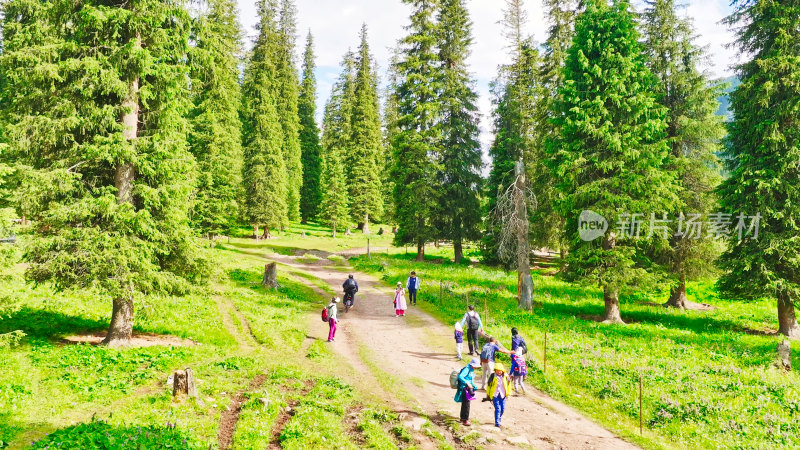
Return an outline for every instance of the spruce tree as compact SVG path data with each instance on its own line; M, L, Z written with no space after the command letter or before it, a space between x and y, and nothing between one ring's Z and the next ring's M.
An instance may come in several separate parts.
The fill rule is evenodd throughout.
M721 89L698 69L698 64L704 57L703 51L693 43L695 34L689 19L679 17L675 0L654 0L648 2L642 18L642 29L649 67L658 80L656 91L659 103L667 109L667 138L669 143L672 169L677 177L677 192L679 200L671 217L698 213L705 217L717 206L713 192L720 180L717 156L721 149L721 139L725 133L722 117L716 115ZM717 253L717 243L706 234L702 236L691 236L676 228L678 222L674 222L671 231L670 245L661 250L659 257L669 267L674 279L668 306L685 308L686 296L686 278L710 274Z
M345 55L342 64L342 72L334 86L324 112L322 143L322 171L321 175L322 199L320 218L324 223L332 227L334 238L338 229L346 228L350 225L349 195L347 186L345 166L345 154L350 151L352 134L351 129L351 122L355 91L356 58L349 50Z
M617 0L610 6L601 1L590 2L577 20L574 40L568 52L563 83L559 91L554 119L559 134L549 147L562 199L558 208L567 223L566 230L570 245L567 268L571 274L582 281L598 284L604 290L605 322L622 323L619 305L619 293L634 282L647 279L649 261L640 249L644 241L637 240L636 230L623 226L632 222L628 215L640 214L649 216L651 212L669 211L675 200L675 184L673 174L667 169L668 155L663 107L658 105L654 93L657 81L646 65L633 13L627 0ZM600 239L583 240L579 232L579 218L587 210L603 216L609 225ZM646 228L640 239L646 239Z
M382 171L382 194L384 205L383 223L395 223L394 207L394 196L395 183L392 175L393 165L393 157L392 144L399 130L398 125L398 108L399 100L396 95L397 89L399 82L399 76L396 69L399 58L396 48L389 63L387 85L383 93L384 98L383 121L384 125L383 136L385 150Z
M397 124L398 130L392 142L393 160L392 176L395 182L394 197L395 210L394 216L399 228L394 240L396 245L413 244L417 245L417 260L423 260L425 244L436 237L432 219L438 200L438 194L435 181L439 151L437 145L440 141L435 126L439 116L438 94L439 90L438 59L436 52L437 29L434 20L437 2L433 0L403 0L414 8L410 17L409 34L401 40L400 58L395 69L398 73L399 81L396 92L398 117Z
M189 51L189 62L191 70L193 107L190 113L191 129L189 136L190 149L198 162L198 182L192 221L197 229L212 236L229 230L239 215L238 199L242 181L241 123L238 116L241 103L239 79L239 58L241 33L237 19L236 3L231 0L210 0L206 11L197 19L194 39L196 43Z
M280 43L277 27L275 9L269 0L259 0L258 7L260 21L257 27L259 32L245 69L243 85L243 132L244 166L243 172L245 196L244 215L247 221L253 225L255 238L259 238L259 226L264 226L264 236L269 237L271 229L285 227L288 223L287 190L288 179L285 159L282 152L283 134L275 97L280 94L278 68L274 60Z
M441 150L440 169L436 175L441 197L435 216L440 233L439 238L453 241L455 262L459 263L463 257L463 244L465 240L475 240L480 237L479 228L481 221L479 194L482 184L480 173L482 165L482 153L479 138L479 115L476 103L478 99L466 62L472 42L472 23L464 0L443 0L438 18L439 44L439 55L441 92L439 98L441 113L437 131L442 140L438 145Z
M298 111L300 123L300 141L302 153L303 179L301 194L301 215L303 223L317 217L322 197L320 184L321 168L321 150L319 130L316 120L316 95L315 60L313 50L313 37L309 31L304 55L303 70L303 76L298 103Z
M544 49L538 74L544 98L535 110L536 116L535 122L536 132L542 142L546 142L548 138L558 132L553 125L552 114L560 85L563 83L563 69L568 49L572 42L574 33L574 25L577 14L582 10L584 1L580 0L543 0L549 25L548 36L544 43ZM537 206L531 215L531 241L537 247L549 248L560 251L563 265L567 244L564 233L565 223L564 219L557 211L555 207L558 202L559 191L555 188L557 182L553 177L553 172L541 166L531 173L531 180L537 199Z
M731 25L739 27L737 47L751 58L737 67L737 75L742 80L731 96L733 120L729 128L727 148L730 177L723 182L719 191L722 213L731 214L732 226L728 249L721 256L719 263L724 272L717 284L723 293L741 299L776 298L780 333L791 338L800 337L794 309L800 295L800 240L800 193L797 189L797 181L800 176L800 46L800 3L792 0L754 2L738 1L734 12L726 21ZM741 222L746 227L740 238L737 228ZM759 223L750 218L738 218L744 216L760 216Z
M131 340L135 301L145 293L184 292L189 278L204 274L188 219L195 164L186 147L187 80L186 59L190 19L182 1L138 0L112 4L94 0L55 0L48 2L13 0L4 2L4 51L0 63L4 68L8 123L4 133L17 162L30 168L30 174L41 182L36 192L42 197L31 211L37 226L24 256L28 266L25 277L36 283L50 282L58 289L95 287L112 300L113 308L110 327L104 342L111 346L126 346ZM49 33L68 29L72 32Z
M275 63L277 72L276 97L276 104L282 129L282 152L285 162L287 173L286 191L287 195L286 203L289 220L300 220L300 192L303 181L302 153L299 135L300 128L298 106L299 86L298 75L295 60L296 38L296 8L293 0L280 0L280 17L278 27L279 43L275 57Z
M351 215L353 220L365 234L369 233L369 219L382 216L383 212L381 169L383 161L384 149L382 144L381 125L377 87L377 81L367 39L367 27L363 24L360 36L361 41L357 60L353 91L354 95L350 120L350 131L351 135L349 149L345 156Z
M510 51L511 63L500 68L500 75L493 85L493 92L495 96L494 124L495 138L489 152L492 162L486 185L487 230L482 241L482 250L484 261L490 264L502 263L507 268L515 267L518 261L504 260L498 256L500 236L503 229L503 221L495 214L499 199L515 181L515 163L522 160L529 178L531 173L539 173L543 161L541 140L534 137L538 104L539 88L538 81L539 53L530 37L524 35L522 30L527 19L522 0L508 1L503 21Z

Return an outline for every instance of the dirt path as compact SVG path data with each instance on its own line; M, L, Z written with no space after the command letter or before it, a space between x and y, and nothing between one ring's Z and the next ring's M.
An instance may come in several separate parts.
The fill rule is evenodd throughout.
M399 399L409 408L423 413L446 428L447 420L457 419L460 405L453 401L454 392L448 385L449 374L455 368L463 367L465 362L456 361L450 329L428 314L411 306L406 318L396 318L392 306L392 290L375 278L365 274L355 273L360 286L355 308L348 313L340 312L340 325L336 341L331 344L336 352L357 370L369 365L376 366L388 376L390 380L399 384L397 391ZM471 415L472 427L491 440L483 448L507 448L510 444L526 447L557 449L633 449L637 448L565 405L530 387L527 395L509 398L503 420L504 427L501 431L493 426L493 409L490 403L473 402ZM331 263L324 259L310 263L301 261L298 257L270 254L269 258L313 275L329 284L338 293L345 276L342 271L326 266ZM321 339L327 339L327 325L318 320L312 327L311 334Z

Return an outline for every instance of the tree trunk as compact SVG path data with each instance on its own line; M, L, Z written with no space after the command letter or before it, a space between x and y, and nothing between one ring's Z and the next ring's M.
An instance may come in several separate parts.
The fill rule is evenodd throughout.
M366 214L365 219L365 223L361 224L360 229L361 229L363 234L370 234L369 221L369 214Z
M266 265L265 266L264 276L262 282L262 284L268 287L273 288L278 288L277 275L277 265L275 261Z
M463 250L462 243L459 238L459 240L455 240L453 243L454 249L454 263L459 264L463 258Z
M132 333L133 315L134 310L133 303L133 298L130 294L126 297L119 296L113 299L112 316L107 335L101 343L112 347L123 347L129 345ZM132 147L136 145L138 134L139 115L140 111L139 104L139 78L133 78L128 87L129 92L122 103L123 111L121 121L123 126L122 133L123 139L129 143ZM132 204L135 169L133 163L129 161L118 161L115 171L114 181L117 192L117 200L119 204ZM141 40L138 35L134 40L134 46L137 48L141 47Z
M621 318L618 293L617 289L606 286L604 290L605 314L603 322L604 323L625 324Z
M425 253L424 250L425 246L424 242L419 242L417 245L417 252L416 261L424 261L425 257Z
M264 230L262 237L264 239L269 239L271 236L270 232L269 227L265 227Z
M559 259L560 270L564 271L565 266L566 250L563 246L561 246L560 251L560 261Z
M130 344L132 333L133 315L134 311L132 298L118 297L113 300L113 306L111 322L108 331L107 335L101 343L113 347L124 347Z
M258 225L254 225L253 227L254 231L253 236L256 241L258 241L260 237L259 232L259 227Z
M173 398L190 397L197 397L197 392L193 372L189 367L188 369L175 371L173 375Z
M524 165L521 159L515 163L515 170L516 180L513 195L514 207L516 211L516 216L520 222L515 231L517 235L517 261L518 283L518 306L522 309L528 311L532 310L532 294L533 284L531 275L530 260L529 226L527 201L525 194L527 183L525 177Z
M679 309L685 309L687 300L686 293L686 286L685 275L681 272L680 277L679 285L672 288L669 300L663 306L678 308Z
M335 238L336 238L336 225L335 221L332 225L332 237Z
M794 303L786 292L779 292L777 301L778 305L779 333L791 339L800 339L800 328L798 325L794 309Z

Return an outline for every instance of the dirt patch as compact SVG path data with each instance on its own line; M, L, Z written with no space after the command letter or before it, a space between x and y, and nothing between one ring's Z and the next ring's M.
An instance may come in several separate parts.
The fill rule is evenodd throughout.
M365 448L367 443L365 436L359 429L359 419L364 407L355 407L350 409L345 413L344 423L345 427L355 443L361 448Z
M689 301L684 302L685 310L694 311L713 311L718 308L710 304L702 303L697 303ZM645 302L640 304L647 306L660 307L670 308L670 306L665 303Z
M287 423L296 413L296 409L300 402L299 398L292 398L287 401L287 406L281 409L280 413L276 420L272 430L272 435L268 449L273 450L281 449L280 436ZM304 397L312 390L315 385L315 382L311 380L304 380L304 387L298 391L296 390L286 390L285 392L289 395L299 393L300 398Z
M246 392L255 390L263 385L267 378L267 374L261 374L252 379L246 391L239 392L233 398L231 403L225 411L221 413L218 437L218 442L220 449L224 450L230 448L233 443L233 439L237 423L241 412L241 408L244 401Z
M127 348L160 346L175 347L185 347L197 345L197 343L191 340L169 335L161 335L150 333L134 333ZM93 345L100 345L106 335L98 333L92 333L90 334L71 335L62 338L61 342L67 344L74 344L87 343Z

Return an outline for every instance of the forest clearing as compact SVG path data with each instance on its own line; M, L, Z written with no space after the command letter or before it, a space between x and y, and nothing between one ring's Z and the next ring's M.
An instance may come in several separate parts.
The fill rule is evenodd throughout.
M0 380L0 449L343 449L571 449L800 448L800 385L797 373L798 305L800 294L800 7L794 0L342 0L0 0Z

